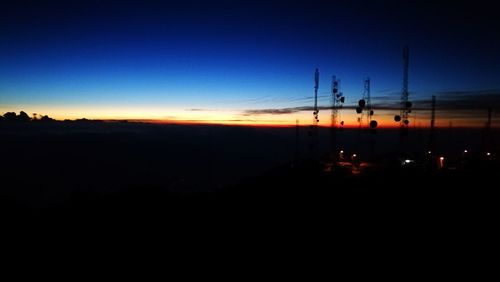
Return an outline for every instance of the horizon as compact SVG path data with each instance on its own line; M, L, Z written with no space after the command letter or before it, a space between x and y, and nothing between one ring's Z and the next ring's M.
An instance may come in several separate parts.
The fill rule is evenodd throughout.
M99 118L95 119L83 117L70 119L68 118L60 119L47 115L47 117L52 118L51 122L94 122L117 123L137 123L162 125L211 126L224 126L247 127L276 128L292 128L297 127L304 128L312 126L310 123L300 123L300 120L296 120L295 123L276 123L272 122L268 123L262 123L238 121L229 122L225 121L213 121L191 120L179 120L157 119L122 119L118 118L100 119ZM450 120L448 123L435 124L435 129L483 129L487 126L485 121L482 125L477 124L469 125L461 123L457 124ZM347 124L341 127L337 125L335 128L340 130L344 129L349 130L365 130L370 129L368 125L364 123L360 126L358 122L354 124ZM378 125L376 129L387 130L400 129L399 123L392 122L387 124ZM410 130L416 129L417 130L429 130L431 126L425 125L421 126L421 122L418 122L409 127ZM318 128L332 128L331 124L318 124ZM30 117L30 121L40 121L40 119L43 115L37 114L37 118ZM491 129L495 130L500 128L499 127L492 123ZM14 111L9 113L18 113ZM27 112L23 111L18 111L21 112Z

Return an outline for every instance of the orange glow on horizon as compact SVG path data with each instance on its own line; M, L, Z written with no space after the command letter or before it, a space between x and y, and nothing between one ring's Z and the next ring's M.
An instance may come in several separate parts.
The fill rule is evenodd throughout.
M296 126L296 120L299 120L299 126L310 126L313 122L313 116L311 111L304 111L282 114L250 114L242 110L187 110L183 107L168 107L164 106L144 107L97 105L93 107L87 106L28 106L12 106L2 108L3 112L13 111L18 113L21 109L31 116L33 112L39 115L47 115L57 120L63 120L68 119L72 120L84 118L110 121L115 120L125 120L143 122L173 124L215 124L228 125L282 127L291 127ZM453 127L484 127L484 118L472 118L436 119L436 128L448 128L451 119ZM393 120L394 112L379 110L372 118L378 122L378 129L391 128L397 128L401 125ZM359 128L358 116L354 111L345 109L340 112L340 116L336 127L340 127L340 121L344 121L344 128ZM430 124L429 115L425 112L421 112L416 115L416 119L410 118L409 128L428 128ZM319 112L319 127L331 127L330 110L324 110ZM361 127L368 128L368 123L364 122ZM441 116L445 116L443 112Z

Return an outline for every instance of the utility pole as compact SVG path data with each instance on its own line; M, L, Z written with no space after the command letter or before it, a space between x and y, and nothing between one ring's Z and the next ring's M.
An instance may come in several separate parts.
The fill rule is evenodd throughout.
M314 87L314 98L313 119L313 123L310 127L309 135L311 136L311 142L310 147L313 158L317 158L318 156L318 149L319 143L318 130L319 114L317 98L318 98L319 78L319 71L316 67L314 79L315 84Z

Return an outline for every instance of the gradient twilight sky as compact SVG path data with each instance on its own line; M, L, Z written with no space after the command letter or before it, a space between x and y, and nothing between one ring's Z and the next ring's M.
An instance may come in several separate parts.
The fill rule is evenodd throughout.
M447 125L450 120L457 124L481 126L486 119L486 106L493 106L495 121L500 103L500 22L493 1L446 4L435 1L429 3L396 1L349 1L326 4L320 1L87 1L3 1L0 5L0 113L11 111L45 114L57 118L147 119L179 121L248 124L294 124L297 118L304 125L312 122L311 111L299 111L295 108L312 106L314 69L318 67L321 73L319 95L320 106L328 106L331 76L335 75L341 79L341 89L346 97L346 109L341 113L347 124L356 124L355 110L349 108L361 98L364 77L371 77L373 102L380 125L392 126L402 85L402 48L407 44L410 49L410 100L414 101L416 125L427 126L430 95L436 95L438 100L438 125ZM323 109L320 113L321 124L329 124L328 111Z

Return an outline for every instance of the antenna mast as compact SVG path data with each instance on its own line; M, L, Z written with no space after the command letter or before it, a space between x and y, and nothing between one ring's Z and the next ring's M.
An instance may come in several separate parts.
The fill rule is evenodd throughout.
M319 122L318 115L319 112L317 102L318 95L319 81L319 71L316 67L315 76L314 97L314 109L313 114L314 118L313 123L314 126L317 126L318 122Z
M363 123L366 121L367 127L374 129L377 127L377 122L371 118L374 114L371 104L370 85L370 78L367 77L364 81L364 88L362 98L358 102L358 106L356 109L356 113L361 114L358 118L359 125L360 131Z
M331 124L331 154L334 159L337 154L337 121L339 118L339 114L338 109L342 108L345 98L340 90L339 91L340 85L340 80L335 77L337 76L332 76L332 94L331 99L332 103ZM343 127L343 121L340 122L341 127Z
M371 106L370 84L370 79L371 78L367 77L364 82L364 89L363 98L366 99L366 110L364 113L366 116L366 120L367 126L370 126L370 124L373 113Z
M409 95L408 86L408 80L409 58L409 49L406 45L403 50L403 62L404 66L403 73L403 84L401 96L400 114L395 116L395 121L400 123L401 133L406 134L408 130L409 118L409 114L411 111L412 103L408 99Z
M492 113L492 107L488 107L488 118L483 132L482 145L482 150L487 152L492 149L491 131Z
M310 148L314 157L316 157L316 152L317 154L319 140L318 139L318 131L319 113L317 101L317 97L319 85L319 71L316 67L314 81L315 81L314 92L314 98L313 119L313 125L310 126L309 136L310 135L312 139L311 145L310 143Z

